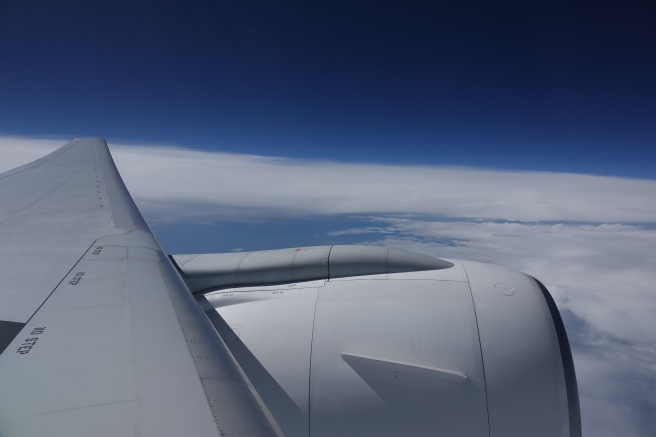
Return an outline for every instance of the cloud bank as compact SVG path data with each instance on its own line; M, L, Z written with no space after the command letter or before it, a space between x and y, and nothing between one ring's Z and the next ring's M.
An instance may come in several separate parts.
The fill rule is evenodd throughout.
M184 149L116 146L112 149L118 166L136 198L148 202L148 210L163 216L183 203L195 205L204 216L212 210L219 215L248 214L263 215L379 213L425 213L453 217L538 221L575 221L656 222L656 202L645 201L656 194L656 181L572 174L529 172L505 172L479 169L318 162L244 155L192 151Z
M369 227L343 228L325 239L340 235L359 236L360 241L446 257L490 262L525 272L541 279L553 294L564 318L572 344L579 383L584 435L593 437L630 436L654 436L656 425L656 236L656 181L562 173L497 171L468 168L350 164L195 151L181 148L119 145L110 147L127 186L149 220L182 223L256 219L264 222L270 217L334 216L336 221L345 215L367 216ZM0 171L22 164L60 146L64 142L0 137Z
M170 147L111 145L111 150L117 165L134 198L145 206L146 213L158 216L172 215L181 218L216 216L343 214L378 213L419 213L453 217L531 221L567 221L635 223L656 222L656 181L564 173L504 171L428 166L404 166L313 161L200 151ZM64 142L0 137L0 146L3 150L2 168L9 169L22 160L27 161Z

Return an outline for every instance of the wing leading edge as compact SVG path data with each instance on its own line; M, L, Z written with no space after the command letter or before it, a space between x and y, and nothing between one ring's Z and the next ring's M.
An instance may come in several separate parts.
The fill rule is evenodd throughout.
M142 435L273 435L277 428L220 337L216 334L140 214L116 170L104 139L78 139L40 160L0 176L0 280L3 286L0 290L0 351L0 431L1 435Z

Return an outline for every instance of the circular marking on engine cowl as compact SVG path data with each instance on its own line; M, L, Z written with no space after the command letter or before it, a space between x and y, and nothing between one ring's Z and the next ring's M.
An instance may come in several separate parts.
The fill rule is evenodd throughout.
M497 283L495 286L496 291L504 295L509 296L513 295L515 293L515 289L511 286L505 283Z

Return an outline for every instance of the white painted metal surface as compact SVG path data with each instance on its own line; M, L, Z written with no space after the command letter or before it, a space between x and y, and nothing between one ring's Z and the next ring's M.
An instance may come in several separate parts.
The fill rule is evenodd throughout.
M133 203L116 170L104 140L84 139L75 141L36 163L0 176L0 300L0 321L18 323L22 329L0 354L0 436L62 435L159 436L247 434L252 435L272 435L272 430L252 394L250 383L243 378L231 355L201 311Z

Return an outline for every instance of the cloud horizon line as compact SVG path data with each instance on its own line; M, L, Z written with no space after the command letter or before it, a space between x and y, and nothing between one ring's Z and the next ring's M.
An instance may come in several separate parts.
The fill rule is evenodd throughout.
M568 221L602 223L656 223L656 204L649 199L656 198L656 180L543 171L485 169L474 167L429 165L404 165L316 160L206 151L173 146L110 144L110 150L127 186L146 215L189 221L226 218L247 219L259 215L274 217L346 214L391 214L406 213L438 215L448 219L458 218L536 222ZM3 171L39 157L63 144L60 140L0 136L0 146L4 150Z

